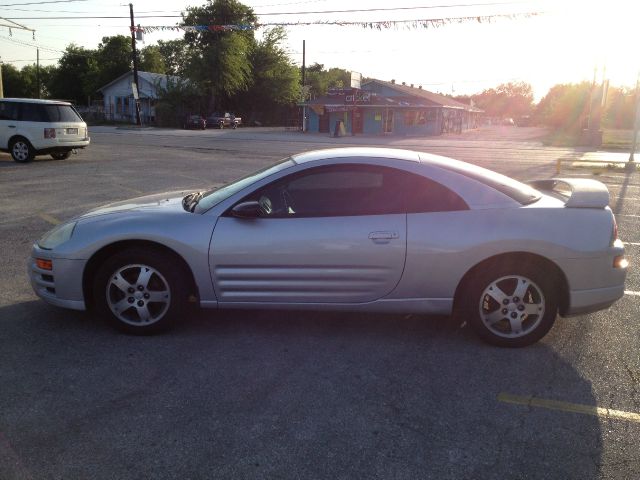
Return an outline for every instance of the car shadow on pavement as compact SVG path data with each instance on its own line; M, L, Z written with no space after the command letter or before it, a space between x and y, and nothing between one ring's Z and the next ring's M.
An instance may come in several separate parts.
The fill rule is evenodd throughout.
M459 329L442 317L277 311L207 311L191 314L174 331L151 337L121 335L88 314L52 308L37 300L0 307L0 401L0 477L129 478L570 478L598 478L602 450L601 427L597 417L500 402L499 394L537 397L589 405L595 405L590 383L554 350L555 337L524 349L499 349L482 344L465 328Z

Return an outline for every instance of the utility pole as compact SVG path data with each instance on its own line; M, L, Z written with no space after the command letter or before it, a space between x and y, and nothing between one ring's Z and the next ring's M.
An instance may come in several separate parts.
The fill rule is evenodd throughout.
M135 26L134 21L133 4L131 3L129 4L130 10L131 28L132 48L133 62L133 66L134 92L134 96L136 116L136 125L141 126L140 107L138 97L139 93L138 84L138 64L136 48Z
M40 78L39 57L39 48L37 48L37 62L36 77L36 81L37 93L36 98L39 99L41 98Z
M303 40L303 49L302 72L302 82L303 102L306 102L306 92L305 88L306 84L306 40ZM306 123L307 115L306 106L303 106L302 117L302 132L305 133L306 131Z
M1 56L0 59L0 98L4 98L3 90L2 71L2 65Z
M633 132L630 155L628 160L629 164L635 162L634 156L636 147L638 134L638 130L640 127L640 71L639 71L636 84L635 93L634 97L636 102L636 107L634 123ZM633 165L628 165L631 167Z

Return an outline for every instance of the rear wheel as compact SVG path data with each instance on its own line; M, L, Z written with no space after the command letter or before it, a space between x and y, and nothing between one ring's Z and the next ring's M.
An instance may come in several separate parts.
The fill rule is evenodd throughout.
M71 151L66 151L62 152L57 152L51 153L51 157L55 160L62 160L67 159L70 157L71 153Z
M501 347L522 347L535 343L545 335L553 326L558 310L558 296L552 279L538 268L526 265L514 265L491 264L474 272L467 278L456 299L457 313L463 320L467 320L478 335L487 342Z
M11 156L15 162L22 163L32 161L35 156L35 150L32 146L29 141L23 138L17 138L11 142L10 147Z
M113 326L122 331L135 334L150 334L165 330L171 327L186 305L187 293L183 276L172 258L155 251L133 248L114 255L106 260L97 273L93 291L95 304L100 314Z
M219 128L222 129L224 128L224 123L225 122L221 121L219 123Z

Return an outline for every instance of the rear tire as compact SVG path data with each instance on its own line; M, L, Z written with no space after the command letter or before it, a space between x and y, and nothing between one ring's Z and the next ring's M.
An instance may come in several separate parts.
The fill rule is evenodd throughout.
M514 262L494 263L471 272L462 285L456 298L456 315L459 320L468 321L478 336L488 343L502 347L523 347L533 344L545 336L554 324L558 311L558 302L557 285L553 278L536 266L528 265L518 265Z
M172 257L154 250L146 250L138 248L129 248L108 258L98 270L93 287L94 301L98 313L114 327L119 330L130 334L145 335L152 334L167 330L173 326L180 314L184 313L187 302L187 289L182 269Z
M68 159L71 155L71 151L66 151L64 152L57 152L51 153L51 157L55 160L63 160Z
M24 163L29 162L33 160L35 156L35 150L28 140L20 137L12 141L9 148L12 157L15 162L20 163Z

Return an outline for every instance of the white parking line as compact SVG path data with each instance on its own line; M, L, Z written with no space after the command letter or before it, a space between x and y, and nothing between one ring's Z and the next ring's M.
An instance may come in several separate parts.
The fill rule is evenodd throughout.
M636 246L640 246L640 243L638 242L624 242L623 240L623 244L625 245Z
M631 291L627 290L623 292L625 293L623 294L627 295L636 296L640 296L640 291Z

